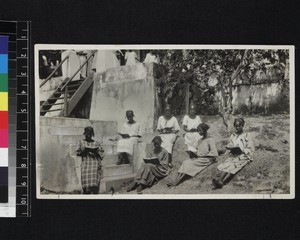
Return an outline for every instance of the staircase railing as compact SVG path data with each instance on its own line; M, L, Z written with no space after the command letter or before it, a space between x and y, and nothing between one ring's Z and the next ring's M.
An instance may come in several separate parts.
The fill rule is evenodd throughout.
M68 90L69 86L68 85L75 77L88 62L95 54L98 50L95 50L91 52L91 54L76 71L70 78L66 78L62 86L57 89L58 90L64 94L64 106L59 116L68 116L73 109L86 91L93 81L94 77L94 73L92 73L86 78L73 95L71 99L68 99ZM53 75L63 63L64 62L70 57L66 56L63 60L54 70L40 85L40 87L44 85Z
M71 111L74 107L74 101L73 99L70 99L70 101L68 101L67 95L68 93L68 85L72 80L78 73L88 62L95 54L97 51L98 50L94 50L91 54L84 62L79 68L65 83L60 89L62 91L64 91L64 108L63 113L65 117L69 115ZM88 79L92 79L94 75L93 74L89 74L91 75L84 81L84 83L87 82ZM77 96L75 95L80 96L78 95L77 94L78 90L80 91L82 89L82 85L75 93L74 95ZM82 93L78 100L76 98L76 105L82 96L84 94ZM71 107L69 107L69 103L70 102L73 103ZM84 93L86 90L88 89L84 89Z
M40 89L46 82L48 82L54 74L62 65L69 57L69 55L67 55L55 68L49 76L44 80L42 82L40 85Z
M67 80L65 84L62 86L60 90L63 90L61 91L65 90L65 89L69 82L73 80L73 79L79 72L88 62L94 55L97 51L98 50L94 50L94 52L93 50L90 56L89 56L79 68L71 77L71 78Z
M69 116L69 115L75 107L79 101L94 81L94 72L92 72L82 83L80 86L72 96L69 100L65 93L64 102L64 108L60 114L58 115L61 116L65 116L65 117ZM68 88L68 86L67 85L66 88L66 92Z

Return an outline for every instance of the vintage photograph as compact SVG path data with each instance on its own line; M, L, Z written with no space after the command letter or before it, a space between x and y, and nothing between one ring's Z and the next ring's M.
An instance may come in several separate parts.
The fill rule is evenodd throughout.
M36 148L37 198L116 199L290 199L295 197L295 137L294 88L294 46L224 45L57 45L36 44L35 49Z

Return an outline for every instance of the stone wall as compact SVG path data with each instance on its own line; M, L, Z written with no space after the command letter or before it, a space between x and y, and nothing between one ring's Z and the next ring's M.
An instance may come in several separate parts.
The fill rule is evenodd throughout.
M152 132L158 117L160 110L160 105L157 94L154 73L154 64L144 64L140 63L132 66L123 66L109 69L102 74L98 74L94 82L94 86L92 100L90 115L90 119L94 120L111 121L117 121L119 129L121 128L123 122L126 121L125 116L125 112L130 109L134 111L136 117L135 119L141 123L143 132Z
M241 113L248 114L268 114L289 112L289 90L287 86L279 82L273 82L271 83L260 83L249 85L251 84L244 84L233 86L233 111L237 114ZM217 103L222 104L221 90L220 90L215 93ZM217 107L217 104L214 106Z
M79 140L84 139L83 134L85 126L92 126L94 129L95 135L94 139L101 142L106 138L108 138L116 133L116 129L117 127L116 122L111 121L106 122L100 121L94 121L83 119L52 117L40 117L40 133L38 141L37 156L38 179L40 180L41 186L53 191L57 189L64 189L63 183L65 182L55 179L61 176L56 176L60 171L62 159L64 159L69 155L74 155L75 150ZM73 179L73 177L68 177L68 172L64 175L68 179ZM69 188L75 188L75 186L71 186L67 184ZM80 164L80 160L76 165Z

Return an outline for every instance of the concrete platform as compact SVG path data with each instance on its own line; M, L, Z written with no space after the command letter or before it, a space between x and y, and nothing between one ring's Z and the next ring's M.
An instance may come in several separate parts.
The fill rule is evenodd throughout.
M102 165L109 165L116 164L118 160L118 154L116 153L112 153L114 154L106 154L103 160L102 161Z
M123 176L106 177L100 180L100 189L99 193L107 193L113 188L115 192L116 191L120 190L124 185L129 183L129 182L133 181L134 177L135 177L135 173L130 173L132 174L121 175Z
M119 165L111 164L109 165L104 165L103 168L103 178L107 177L120 176L133 173L134 171L133 165L127 164Z
M117 149L116 143L112 143L114 142L110 143L105 143L101 144L102 147L105 152L105 154L111 154L116 153Z

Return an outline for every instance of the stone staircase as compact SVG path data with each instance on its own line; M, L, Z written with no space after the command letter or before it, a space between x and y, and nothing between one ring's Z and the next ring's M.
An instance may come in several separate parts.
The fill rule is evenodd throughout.
M118 160L118 154L116 151L116 144L112 142L108 142L104 140L104 142L102 146L106 154L103 160L102 161L102 165L103 169L102 178L100 182L100 193L105 193L109 192L112 188L116 191L120 189L124 184L128 183L133 180L134 176L135 176L134 169L133 165L129 164L116 165L116 164Z
M40 117L40 134L41 150L42 154L38 163L41 169L41 187L50 191L56 192L66 191L66 189L81 189L81 157L76 156L76 151L79 141L84 138L83 134L85 126L93 126L96 135L94 139L100 142L105 152L105 156L102 162L102 177L100 183L100 193L108 193L112 187L116 193L125 184L133 180L135 173L140 166L143 157L145 142L143 141L135 145L133 164L116 165L118 159L118 155L116 151L116 143L108 140L115 137L114 134L117 130L117 124L113 121L97 121L93 120L59 117ZM68 168L60 168L69 166L62 166L61 160L70 155L74 159L75 173L67 176L73 179L65 179L61 176L57 178L53 178L56 172L59 174L64 174L64 171L68 171ZM72 183L77 182L76 186Z

